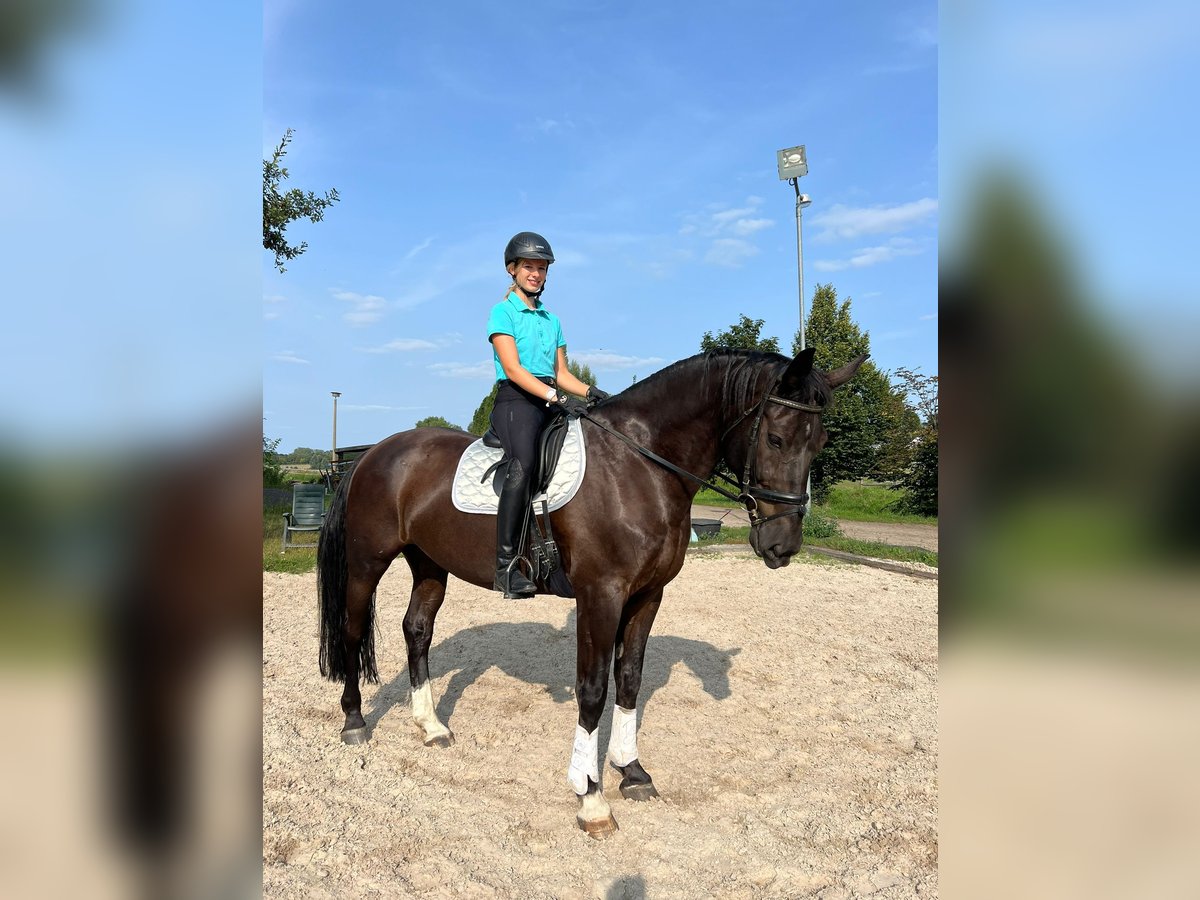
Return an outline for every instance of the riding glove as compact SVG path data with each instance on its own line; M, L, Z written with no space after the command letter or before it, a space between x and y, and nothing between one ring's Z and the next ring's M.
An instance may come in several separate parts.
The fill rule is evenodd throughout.
M558 406L571 418L577 418L586 412L587 408L587 404L579 398L572 395L563 394L559 394L556 401Z
M594 386L589 386L586 393L586 398L589 407L594 405L599 402L609 399L610 394Z

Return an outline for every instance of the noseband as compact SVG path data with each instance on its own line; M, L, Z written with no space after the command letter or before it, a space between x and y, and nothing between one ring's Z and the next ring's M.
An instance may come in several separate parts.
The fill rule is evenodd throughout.
M752 529L772 520L793 515L802 515L809 501L809 493L798 494L772 490L752 482L753 464L757 456L756 448L758 435L768 402L775 403L791 408L812 413L824 412L822 406L787 399L773 394L779 383L778 379L756 406L744 411L722 435L721 441L752 412L757 412L750 432L742 477L739 486L740 494L735 498L746 507ZM789 505L796 508L767 516L756 515L759 501Z

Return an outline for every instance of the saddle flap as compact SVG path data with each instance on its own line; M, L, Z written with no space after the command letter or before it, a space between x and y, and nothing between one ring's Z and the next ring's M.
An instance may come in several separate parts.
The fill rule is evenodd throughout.
M551 481L566 438L570 419L561 411L544 426L539 436L539 450L536 470L533 481L535 495L546 491Z

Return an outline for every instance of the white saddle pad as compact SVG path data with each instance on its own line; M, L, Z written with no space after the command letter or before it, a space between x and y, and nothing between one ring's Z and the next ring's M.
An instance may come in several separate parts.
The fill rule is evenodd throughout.
M467 446L459 461L454 478L451 500L457 509L465 513L497 514L498 498L493 488L494 472L481 482L484 473L503 457L503 449L486 447L481 438ZM547 499L550 512L559 509L572 499L583 480L586 460L580 419L571 419L561 453L547 491L532 498L532 503L540 513L543 496Z

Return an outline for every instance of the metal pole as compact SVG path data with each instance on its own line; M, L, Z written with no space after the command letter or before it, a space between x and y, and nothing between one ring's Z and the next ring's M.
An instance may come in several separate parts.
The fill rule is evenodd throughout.
M800 350L806 349L805 320L804 276L803 269L802 234L802 214L803 204L801 195L798 189L798 179L792 178L791 182L796 190L797 255L798 261L800 330L799 335L800 339L799 344Z
M337 421L337 402L340 392L331 392L333 399L333 417L332 436L331 459L330 466L332 471L333 467L336 462L336 443Z
M800 323L799 332L799 347L802 352L806 348L806 328L803 261L802 240L802 210L810 201L798 191L798 177L791 180L796 192L796 214L799 302ZM805 493L810 498L805 504L803 513L807 516L811 511L811 466L806 480Z

